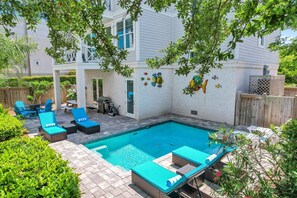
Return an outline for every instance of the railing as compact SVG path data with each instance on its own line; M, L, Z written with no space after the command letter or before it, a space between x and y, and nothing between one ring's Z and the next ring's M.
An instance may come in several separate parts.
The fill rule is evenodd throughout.
M96 52L96 48L94 47L89 46L85 45L86 46L82 46L82 58L83 62L89 63L98 62L99 59L98 58Z
M75 51L71 50L72 51L66 51L64 57L63 57L66 63L75 63L77 59L77 57L76 59L77 53Z
M112 7L112 0L104 0L107 11L111 11Z
M83 45L80 51L76 52L72 50L73 51L66 51L64 56L63 58L65 62L64 63L64 64L68 64L81 62L86 63L95 63L99 61L99 59L97 56L96 52L96 48L91 46ZM81 60L79 61L78 58L79 57L81 57ZM55 64L57 64L56 62Z

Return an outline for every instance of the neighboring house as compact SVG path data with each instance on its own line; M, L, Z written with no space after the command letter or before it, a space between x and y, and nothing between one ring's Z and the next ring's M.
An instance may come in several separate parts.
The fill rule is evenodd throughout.
M175 70L178 65L167 66L157 69L149 69L145 62L145 59L163 55L158 51L164 48L172 41L176 41L183 33L183 27L174 9L169 9L167 12L157 13L151 8L143 5L143 13L137 22L131 22L130 17L123 18L126 12L118 6L116 1L109 1L112 2L105 13L104 20L106 23L107 31L119 36L119 40L113 42L119 47L127 49L130 53L125 63L135 69L132 78L125 78L113 72L104 72L100 70L93 55L93 49L82 42L81 50L76 53L69 52L66 60L67 64L53 65L55 85L56 101L60 101L60 92L59 79L60 71L75 69L77 80L78 106L88 106L93 104L94 99L98 98L101 94L110 97L116 106L121 105L119 114L128 116L136 119L140 119L172 113L203 119L234 124L235 104L237 91L248 92L249 75L262 75L264 65L268 65L271 75L277 75L279 57L277 52L270 52L267 48L268 44L273 41L275 37L280 35L280 32L276 32L270 35L260 38L254 37L244 38L244 43L239 43L237 47L234 51L235 59L224 63L223 69L214 69L204 78L209 80L206 95L201 91L197 92L194 96L184 95L183 90L188 84L194 74L186 76L179 76L175 75ZM161 72L164 82L161 88L152 86L147 77L152 78L152 74ZM215 74L219 78L215 80L212 78ZM56 104L60 108L60 102ZM222 48L227 47L224 43Z
M24 36L28 36L30 40L36 43L37 43L37 49L35 52L31 52L29 55L29 59L25 59L26 69L23 70L23 75L29 75L29 68L31 68L31 75L52 75L52 58L48 55L46 54L45 49L50 46L50 41L48 37L48 34L49 30L44 20L40 21L40 23L36 26L35 30L28 30L26 24L24 20L19 20L16 26L17 27L11 28L14 33L14 38L19 38Z

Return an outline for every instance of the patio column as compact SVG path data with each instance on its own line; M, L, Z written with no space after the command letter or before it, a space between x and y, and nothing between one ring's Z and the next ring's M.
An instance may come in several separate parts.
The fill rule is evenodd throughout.
M85 87L85 70L78 67L76 70L76 78L77 100L78 107L85 107L86 105Z
M61 109L61 95L60 80L60 71L58 70L54 70L53 74L54 88L54 93L55 99L56 109Z

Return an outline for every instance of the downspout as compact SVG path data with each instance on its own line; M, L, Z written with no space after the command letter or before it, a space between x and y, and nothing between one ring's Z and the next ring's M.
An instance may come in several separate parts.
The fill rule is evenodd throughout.
M26 61L28 71L28 75L30 76L32 75L31 72L31 68L30 55L30 51L27 52ZM28 31L27 23L25 20L25 36L27 44L29 44Z

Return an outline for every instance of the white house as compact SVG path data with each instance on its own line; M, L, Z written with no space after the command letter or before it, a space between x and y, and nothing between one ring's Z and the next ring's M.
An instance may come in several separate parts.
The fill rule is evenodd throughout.
M35 29L33 30L28 30L28 26L27 28L26 23L24 20L19 20L16 25L12 30L14 33L14 38L19 38L24 36L28 36L29 37L31 41L35 42L37 45L37 49L36 51L29 54L29 60L28 58L25 60L27 67L23 72L24 76L29 74L29 65L31 69L31 75L52 75L52 58L48 55L46 54L45 49L50 46L50 41L48 37L49 28L48 27L45 20L41 20L37 25Z
M200 89L194 96L184 95L183 90L188 84L194 74L186 77L174 75L177 65L167 66L157 70L149 69L145 62L145 59L160 55L159 50L164 49L170 42L178 39L183 33L183 27L174 9L169 9L167 12L157 13L152 9L144 5L142 15L137 22L133 22L127 17L122 21L125 11L117 5L117 1L111 1L105 14L104 19L106 26L114 35L118 34L120 38L119 41L114 41L118 47L127 49L130 53L125 63L135 69L131 79L125 78L113 72L104 72L100 69L93 56L94 52L92 48L81 42L81 50L76 53L69 52L66 57L67 63L53 66L56 101L57 101L57 107L61 107L60 100L60 92L59 79L60 71L76 69L77 87L78 98L77 98L78 106L84 107L92 104L95 98L98 98L100 89L102 89L103 95L111 98L115 105L121 105L120 109L120 114L137 119L142 119L171 113L232 124L234 123L235 105L236 95L237 91L248 91L248 83L250 75L262 75L264 65L268 65L271 75L277 75L279 57L277 52L270 52L267 48L268 44L273 41L275 37L280 35L280 32L275 32L271 35L260 38L255 37L243 38L244 42L239 44L234 52L235 58L225 63L223 69L215 69L209 74L204 77L208 80L207 90L205 95ZM163 79L162 87L157 86L152 86L152 75L160 73Z

